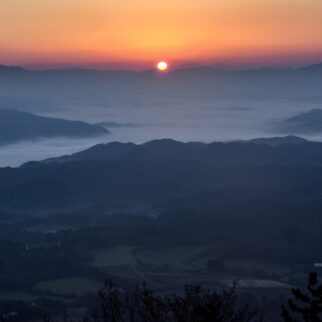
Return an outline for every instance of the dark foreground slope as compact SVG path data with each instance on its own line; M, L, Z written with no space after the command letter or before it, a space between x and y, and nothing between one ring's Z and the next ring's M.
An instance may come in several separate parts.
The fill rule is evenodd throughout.
M253 298L260 308L276 315L271 321L278 321L280 306L290 286L299 284L303 274L313 269L313 264L321 262L322 232L322 144L292 138L257 140L253 143L182 143L170 140L153 141L142 145L113 143L97 146L72 156L27 164L19 168L0 168L0 289L4 298L21 295L29 300L45 296L61 300L75 300L97 289L106 277L112 278L125 287L144 280L161 292L171 292L180 288L186 283L201 284L218 290L227 287L236 279L240 280L242 293Z
M322 228L322 144L291 139L262 140L263 144L253 143L182 143L171 140L152 141L141 145L116 143L103 144L73 155L45 161L29 163L19 168L4 168L0 170L0 209L5 212L35 215L43 215L60 212L66 213L59 221L70 221L72 217L82 226L79 214L86 212L82 217L84 228L90 222L89 218L97 214L112 214L118 212L159 216L151 225L150 220L138 230L128 230L128 221L123 221L119 238L110 242L121 243L125 240L156 246L174 246L191 244L222 244L225 254L265 258L314 261L319 262L322 241L320 232Z
M29 113L6 109L0 109L0 145L11 143L18 141L39 138L66 137L88 137L102 135L108 133L108 130L98 125L92 125L88 123L79 121L72 121L56 118L42 117Z

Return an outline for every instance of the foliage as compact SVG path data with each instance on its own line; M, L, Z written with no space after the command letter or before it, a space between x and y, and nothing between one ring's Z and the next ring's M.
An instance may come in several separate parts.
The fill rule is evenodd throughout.
M292 290L293 295L295 299L289 299L288 305L289 309L283 306L282 311L282 316L285 322L296 322L300 321L311 322L322 322L322 284L318 280L317 273L310 273L307 286L308 292L306 293L297 288ZM300 320L299 320L292 315L300 316Z
M239 307L236 301L235 286L228 291L224 291L220 294L214 291L197 286L186 285L183 295L174 294L167 296L161 296L157 295L145 285L136 287L132 292L126 292L107 281L104 287L100 291L98 295L96 308L83 321L90 322L209 322L217 321L220 322L249 322L258 320L256 312L252 312L245 306Z

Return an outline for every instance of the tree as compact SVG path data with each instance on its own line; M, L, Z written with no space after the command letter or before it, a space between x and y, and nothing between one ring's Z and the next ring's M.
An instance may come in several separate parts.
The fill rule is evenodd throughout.
M183 295L179 295L175 294L167 296L161 296L157 295L145 285L139 286L130 292L126 292L118 288L110 282L106 282L104 288L99 292L96 307L85 321L88 322L252 322L257 320L257 314L251 311L246 307L237 305L237 298L235 294L235 285L231 290L218 293L215 291L205 289L199 286L186 286Z
M169 298L170 316L169 321L178 322L227 322L225 321L234 322L247 322L254 321L257 314L248 310L246 306L238 307L237 302L237 298L235 294L236 286L235 284L230 290L226 291L225 290L221 293L205 289L199 286L188 286L185 287L185 292L183 296L174 295Z
M288 304L289 309L284 306L282 308L282 316L285 322L297 322L301 321L308 322L322 322L322 284L319 283L317 273L310 273L308 280L308 287L307 285L308 292L304 293L298 288L292 290L293 295L295 299L289 299ZM300 320L293 317L294 315L299 316Z
M120 322L124 321L123 316L124 306L122 290L118 289L111 281L106 281L105 285L99 292L97 298L97 305L98 307L95 313L99 321L106 322Z

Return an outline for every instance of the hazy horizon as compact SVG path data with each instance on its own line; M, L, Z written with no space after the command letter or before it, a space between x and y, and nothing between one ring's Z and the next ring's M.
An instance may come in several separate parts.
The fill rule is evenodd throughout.
M253 57L248 58L245 63L231 62L202 61L186 62L169 62L169 70L166 72L171 72L182 69L192 68L210 68L221 69L229 71L236 71L259 70L268 68L277 69L286 69L291 68L298 69L312 66L322 64L322 51L314 57L306 60L296 55L295 57L286 57L286 59L273 61L263 62L254 62ZM112 71L144 72L155 71L156 69L156 65L158 61L153 61L142 64L138 64L134 62L94 62L85 62L81 64L77 63L63 63L61 64L52 62L37 64L9 64L0 61L0 66L11 68L21 68L30 71L71 70L83 70Z

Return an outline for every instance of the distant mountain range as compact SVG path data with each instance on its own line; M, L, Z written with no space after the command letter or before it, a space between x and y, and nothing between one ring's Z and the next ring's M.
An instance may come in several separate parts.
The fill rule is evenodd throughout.
M186 74L193 73L239 73L250 74L268 72L266 73L285 72L318 72L322 72L322 62L301 67L262 67L251 69L243 68L245 69L225 69L224 67L220 67L209 65L198 65L190 67L179 67L171 69L166 73L174 73L178 74L182 73ZM72 68L46 69L39 71L32 70L17 66L0 65L0 72L29 72L42 73L46 72L51 73L65 73L63 72L80 73L84 72L93 73L98 73L102 74L106 73L111 74L140 74L155 73L154 69L140 71L122 70L117 70L85 68Z
M98 125L93 125L85 122L77 121L71 121L62 119L39 116L29 113L6 109L0 109L0 145L17 142L17 141L41 138L64 137L86 137L97 136L109 133L109 131L103 127Z
M322 133L322 109L314 109L305 113L301 113L292 117L282 121L276 124L275 129L278 132L283 133L306 134L311 134Z

